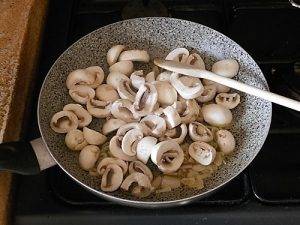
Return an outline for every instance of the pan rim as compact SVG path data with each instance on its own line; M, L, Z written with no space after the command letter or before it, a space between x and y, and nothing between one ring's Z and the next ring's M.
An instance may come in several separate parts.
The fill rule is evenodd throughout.
M191 202L208 196L212 194L217 190L224 186L243 172L250 164L255 158L260 151L264 144L269 133L270 128L272 119L272 105L269 101L269 119L267 122L265 131L261 139L262 140L258 149L259 149L242 167L239 171L224 182L217 186L213 188L196 195L188 197L175 200L165 201L154 201L131 200L117 197L95 189L91 187L80 181L71 174L64 168L54 156L46 143L41 124L40 115L40 105L42 93L46 84L47 79L54 66L61 58L67 52L75 45L79 42L86 37L95 33L99 30L104 28L117 25L125 22L146 20L155 20L164 19L191 23L199 26L199 25L214 32L218 35L227 39L231 41L244 52L249 55L251 59L255 62L255 66L258 68L262 75L263 80L266 86L266 90L269 90L268 82L267 81L259 66L248 52L237 43L230 38L223 34L211 28L201 24L186 20L179 19L167 17L140 17L142 18L137 18L119 21L99 28L83 36L72 44L65 50L60 55L54 62L47 73L43 81L39 94L37 112L38 125L41 135L42 139L44 142L48 152L60 168L70 177L84 188L88 190L92 193L105 199L125 205L128 205L141 208L146 208L167 207L184 205Z

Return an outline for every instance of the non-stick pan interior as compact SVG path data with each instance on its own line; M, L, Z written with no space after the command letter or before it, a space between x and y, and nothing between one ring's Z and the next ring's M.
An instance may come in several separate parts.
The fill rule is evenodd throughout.
M40 129L43 137L52 155L60 166L70 175L92 191L105 197L112 196L125 200L131 200L139 202L163 202L168 203L179 200L184 203L187 198L198 196L203 196L225 183L237 175L250 163L262 147L269 129L271 118L271 104L258 98L240 93L242 102L233 112L234 118L234 123L231 129L236 139L237 144L235 153L226 159L226 164L221 166L214 176L206 180L206 186L201 192L189 189L172 191L143 199L137 199L123 192L105 193L101 192L99 178L94 178L80 168L78 162L78 153L68 150L64 143L64 135L55 133L50 129L49 122L53 114L61 110L65 104L73 102L69 96L65 83L68 73L76 69L96 65L102 66L107 76L109 70L106 61L106 54L109 48L116 44L124 44L132 49L144 49L148 50L152 59L158 57L165 57L168 52L177 47L185 47L190 50L195 49L203 58L209 70L214 61L232 57L240 63L240 69L237 79L267 91L268 87L262 72L254 61L239 45L220 33L202 25L186 21L168 18L141 18L115 23L99 29L83 37L64 52L55 63L49 72L41 91L38 112ZM100 130L100 119L93 119L92 128Z

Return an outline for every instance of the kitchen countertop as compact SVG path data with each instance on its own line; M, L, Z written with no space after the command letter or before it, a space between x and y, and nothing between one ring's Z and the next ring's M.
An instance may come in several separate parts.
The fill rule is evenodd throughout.
M26 106L28 103L28 96L30 93L30 88L33 83L33 76L38 58L41 37L47 9L47 0L0 0L0 90L0 142L5 141L14 141L19 139L22 134L23 119L26 117ZM4 172L0 172L0 224L9 224L9 209L11 196L10 193L12 181L12 177L10 173Z

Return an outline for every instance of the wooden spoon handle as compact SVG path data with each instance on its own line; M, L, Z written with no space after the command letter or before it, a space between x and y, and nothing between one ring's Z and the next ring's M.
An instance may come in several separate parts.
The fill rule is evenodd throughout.
M220 76L213 73L209 71L197 69L197 68L177 62L158 59L155 59L154 62L156 65L164 69L181 74L187 75L199 78L204 78L215 82L229 87L251 95L255 96L274 103L290 108L295 110L300 111L300 102L283 96L254 87L240 82L233 79Z

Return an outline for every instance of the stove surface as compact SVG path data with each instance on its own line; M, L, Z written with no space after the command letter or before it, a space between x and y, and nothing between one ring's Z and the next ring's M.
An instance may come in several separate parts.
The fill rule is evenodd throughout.
M13 206L13 224L47 225L64 224L80 225L85 224L162 224L244 224L300 224L300 153L299 149L300 139L300 114L273 104L273 115L270 133L261 151L245 172L214 194L207 198L182 207L162 209L138 209L119 205L104 200L93 195L82 188L62 172L58 167L54 167L34 176L17 176L15 202ZM84 35L102 26L127 18L142 16L168 16L190 20L206 25L222 32L237 42L249 52L259 64L268 81L271 91L291 97L300 98L299 68L300 54L300 9L292 8L287 0L249 1L223 1L219 0L211 1L158 1L154 0L144 1L127 1L123 0L105 1L98 0L84 1L68 0L70 1L51 0L38 71L36 75L35 88L32 92L31 106L32 110L27 122L27 129L23 132L24 139L29 140L40 136L38 129L36 113L38 94L43 80L49 69L59 55L71 44Z

